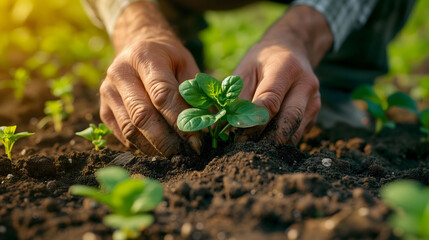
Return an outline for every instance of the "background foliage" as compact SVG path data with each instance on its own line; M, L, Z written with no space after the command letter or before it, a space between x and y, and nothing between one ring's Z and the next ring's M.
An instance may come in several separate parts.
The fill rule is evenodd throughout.
M84 81L95 88L99 83L113 57L113 51L108 38L104 31L93 26L86 16L78 0L58 0L52 1L30 0L1 0L0 6L0 81L13 78L13 70L22 67L28 70L32 78L40 78L49 79L67 74ZM234 69L249 47L259 39L267 28L285 11L286 7L280 4L265 2L236 10L220 12L208 12L206 16L210 26L199 35L205 44L206 64L209 72L220 78L229 75ZM389 47L391 70L387 75L379 80L383 87L377 89L386 94L393 91L398 87L412 92L415 98L429 97L429 60L429 19L426 14L429 9L429 1L419 1L406 27Z

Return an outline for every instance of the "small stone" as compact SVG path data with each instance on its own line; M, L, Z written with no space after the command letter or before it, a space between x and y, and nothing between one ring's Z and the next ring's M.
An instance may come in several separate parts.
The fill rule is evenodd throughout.
M196 229L199 230L203 230L204 228L204 224L202 222L198 222L196 225Z
M217 235L217 239L220 240L225 240L226 238L226 234L223 232L218 232Z
M324 223L324 227L329 230L335 229L334 228L336 224L333 220L329 219L330 220L326 220Z
M186 223L182 225L181 230L181 235L183 238L187 238L190 237L193 231L193 227L191 223Z
M0 225L0 234L4 234L8 231L7 230L6 226L2 225Z
M28 150L24 149L19 153L23 156L28 152L26 151Z
M288 239L294 240L298 238L299 234L299 232L295 229L289 229L291 230L287 231L287 235Z
M72 140L70 140L69 144L72 146L76 144L76 142L73 138Z
M322 161L322 165L326 167L330 167L332 164L332 159L328 158L323 158Z
M73 162L71 158L68 158L69 163L72 164L72 162Z
M13 178L15 176L13 174L9 174L6 176L6 180L7 178L8 180Z
M174 240L174 236L170 234L166 234L164 237L164 240Z
M368 215L370 211L369 210L368 208L363 207L359 209L358 212L359 215L364 217Z
M91 232L87 232L83 234L82 239L83 240L99 240L100 238L95 234Z
M87 198L86 197L83 201L83 208L88 210L96 208L98 205L99 204L95 201L91 199Z

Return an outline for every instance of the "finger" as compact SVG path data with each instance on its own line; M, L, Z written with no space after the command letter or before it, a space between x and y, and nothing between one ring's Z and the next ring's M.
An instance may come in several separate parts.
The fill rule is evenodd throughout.
M252 102L265 108L268 112L270 121L276 116L279 111L285 97L294 82L299 81L299 74L301 74L301 70L294 65L298 64L293 62L283 65L277 62L267 67L265 70L261 80L255 91ZM267 125L258 126L245 130L241 130L237 138L238 141L245 141L257 138L263 132Z
M144 153L148 155L156 155L160 154L138 129L132 122L125 108L119 93L112 88L102 85L100 89L101 99L101 106L100 110L101 118L109 127L111 127L117 137L127 146L133 145Z
M139 75L142 80L145 89L153 105L166 121L183 140L187 141L194 150L199 154L202 144L202 137L200 132L184 132L178 129L177 124L177 117L182 111L189 108L189 106L180 94L178 89L179 85L179 80L172 74L170 66L165 65L165 62L155 59L150 65L141 63L139 67ZM183 70L178 73L180 81L193 78L198 71L198 68L188 63L186 70Z
M276 122L277 126L275 135L276 143L277 145L283 144L290 143L296 146L300 140L303 136L311 127L316 121L317 115L321 105L319 91L308 100L301 122L299 118L300 118L299 113L296 119L294 119L293 111L288 113L288 107L282 108L279 114L279 121ZM294 111L299 111L298 109Z

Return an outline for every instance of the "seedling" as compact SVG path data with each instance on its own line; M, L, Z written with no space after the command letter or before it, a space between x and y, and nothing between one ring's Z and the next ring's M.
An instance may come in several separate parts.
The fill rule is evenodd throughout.
M384 127L395 128L395 123L387 118L387 111L392 107L397 107L409 110L417 115L419 114L417 105L415 101L409 96L405 93L399 92L394 93L387 98L387 100L382 98L376 94L372 87L368 85L362 85L353 91L352 96L353 99L363 100L367 103L368 107L368 112L376 119L376 123L375 130L378 133Z
M42 128L49 122L53 122L55 131L59 133L62 129L62 123L63 119L65 119L67 115L64 111L63 107L63 103L62 100L55 100L53 101L49 101L45 102L45 105L44 112L47 116L42 119L41 119L37 126L39 127L37 128Z
M93 124L92 124L86 129L82 131L76 133L76 135L83 137L90 141L94 144L95 148L97 151L101 148L105 147L107 143L103 138L104 137L112 133L112 131L106 126L102 123L100 123L97 128L97 126Z
M420 131L427 135L426 136L426 141L429 141L429 109L424 109L420 114L420 121L422 126L420 127Z
M16 126L4 126L0 127L0 140L3 144L5 149L5 152L8 158L11 159L11 153L13 146L18 139L35 134L33 133L24 132L16 133L15 135Z
M423 185L418 182L410 180L403 180L391 183L382 188L381 193L382 199L393 208L394 212L389 219L390 223L397 233L403 237L403 239L411 240L424 239L429 239L429 187L423 187Z
M70 115L74 110L73 101L74 103L74 98L72 93L73 89L73 79L69 76L64 76L60 78L58 78L53 80L51 84L51 91L53 95L60 98L64 104L64 107L66 114Z
M19 68L14 71L13 75L13 79L4 81L3 85L1 86L4 88L9 88L13 89L14 93L14 97L19 100L23 98L27 84L30 78L30 76L27 70L23 68Z
M212 137L212 147L217 148L219 139L227 141L229 137L224 131L230 126L241 128L246 128L258 125L263 125L267 123L269 119L269 114L266 109L249 101L243 99L239 99L238 97L243 87L243 80L238 76L230 76L226 78L221 82L206 74L198 73L195 79L191 79L184 82L179 85L179 89L180 93L187 103L194 107L183 111L178 115L177 125L179 129L186 132L193 131L198 131L207 127ZM218 111L214 115L208 109L214 105ZM225 122L226 124L221 130L221 127ZM212 125L216 124L213 130Z
M158 204L163 200L163 192L162 185L157 181L147 178L132 179L124 168L114 166L97 170L95 174L100 185L100 189L93 187L79 185L75 185L70 188L71 194L89 197L97 201L110 207L112 213L104 217L103 221L106 225L117 229L113 235L113 240L131 239L138 238L141 230L149 226L154 222L154 218L149 212L155 209Z

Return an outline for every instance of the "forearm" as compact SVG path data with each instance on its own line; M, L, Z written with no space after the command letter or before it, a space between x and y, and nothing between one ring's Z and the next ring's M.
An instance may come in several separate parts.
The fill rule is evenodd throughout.
M120 52L126 44L130 43L135 40L145 38L149 39L164 38L176 38L168 23L162 14L157 5L151 2L143 1L139 2L136 2L126 7L119 17L116 23L112 37L112 41L115 47L116 52Z
M306 56L313 67L317 66L320 61L333 44L333 35L324 16L313 8L305 5L299 5L297 6L293 6L269 29L261 40L266 44L278 44L285 45L292 48L296 51L298 51Z

